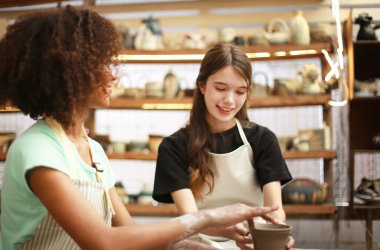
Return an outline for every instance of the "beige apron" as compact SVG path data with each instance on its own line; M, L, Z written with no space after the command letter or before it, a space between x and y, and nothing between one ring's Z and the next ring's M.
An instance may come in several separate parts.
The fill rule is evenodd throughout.
M97 160L97 156L91 148L91 145L89 141L90 150L94 164L97 164L97 183L89 181L81 180L77 179L75 158L71 143L67 137L60 124L50 118L46 118L47 123L49 124L57 136L65 151L66 156L69 160L70 168L70 176L74 183L82 194L95 209L108 225L111 226L112 216L114 212L112 205L110 201L109 194L104 185L101 179L99 164L100 161ZM48 213L36 230L31 238L22 244L18 245L17 249L50 250L55 249L59 250L64 249L81 249L74 241L55 220L52 216ZM84 133L86 137L88 135Z
M221 154L210 153L213 162L213 166L215 171L214 186L212 193L207 194L208 190L206 187L202 192L204 199L198 203L198 209L213 208L235 203L242 203L253 206L262 207L263 205L263 194L257 178L256 171L253 165L253 151L246 137L239 121L236 120L237 125L240 136L244 144L232 152Z
M253 165L253 151L246 137L239 121L236 119L238 130L241 138L244 144L232 152L221 154L210 153L213 162L214 176L214 188L211 194L207 194L209 189L205 188L202 193L204 198L202 201L197 203L199 209L214 208L236 203L242 203L253 206L259 207L263 207L263 194L257 178L256 171ZM192 239L213 247L216 249L241 249L236 246L235 241L221 237L217 237L201 234L199 234L191 238ZM266 222L260 217L256 217L254 221Z

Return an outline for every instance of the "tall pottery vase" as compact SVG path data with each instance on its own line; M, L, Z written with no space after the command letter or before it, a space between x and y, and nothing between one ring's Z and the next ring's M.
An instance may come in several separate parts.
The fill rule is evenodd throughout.
M306 45L310 44L310 31L309 26L306 20L303 16L302 10L298 10L293 17L290 22L291 36L291 41L293 44L302 45Z

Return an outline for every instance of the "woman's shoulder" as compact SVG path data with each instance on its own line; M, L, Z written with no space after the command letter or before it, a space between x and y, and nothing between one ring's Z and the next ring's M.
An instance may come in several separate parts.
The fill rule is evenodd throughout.
M166 137L164 137L159 147L159 155L162 155L164 152L172 154L186 154L187 150L188 140L188 132L186 128L181 128L172 134Z
M53 131L47 123L42 120L39 120L36 122L28 128L21 134L20 134L12 144L11 148L23 148L27 147L32 148L35 146L37 147L41 147L46 144L51 144L55 142L56 142L56 137Z
M242 122L242 126L244 131L248 138L249 137L254 137L252 136L258 137L275 136L274 132L267 127L251 121L247 121L243 123Z
M176 144L180 144L184 143L188 141L188 132L187 128L181 128L172 134L166 137L164 137L163 142L165 143Z

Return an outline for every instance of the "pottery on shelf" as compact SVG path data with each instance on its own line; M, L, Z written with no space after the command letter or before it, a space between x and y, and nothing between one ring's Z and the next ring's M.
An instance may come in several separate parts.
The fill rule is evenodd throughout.
M297 178L288 183L285 187L282 188L282 198L284 204L320 204L326 202L327 194L327 184L321 184L313 180L305 178Z
M178 78L175 73L172 72L172 70L169 70L167 74L165 76L163 82L164 99L165 98L174 98L178 96L180 88L180 83Z
M275 18L275 19L270 20L267 26L267 32L265 33L265 37L271 45L272 44L284 44L289 42L289 28L285 21L279 18ZM279 26L279 30L275 30L275 26Z
M298 45L306 45L310 44L310 29L308 23L304 17L302 11L298 9L293 17L290 22L291 38L291 43Z

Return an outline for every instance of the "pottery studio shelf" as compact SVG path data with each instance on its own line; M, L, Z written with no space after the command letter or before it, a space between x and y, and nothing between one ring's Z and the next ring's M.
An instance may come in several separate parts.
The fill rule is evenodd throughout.
M290 44L274 45L264 45L246 46L242 47L251 61L264 60L277 60L297 58L307 58L319 56L322 57L323 55L322 51L332 52L331 44L327 42L321 42L319 43L312 43L309 45L294 45ZM177 50L157 50L153 51L139 50L126 50L114 59L120 63L199 63L203 58L207 50L191 49L181 49Z
M336 153L333 151L326 150L328 151L287 151L283 152L284 159L310 159L321 158L326 160L330 160L336 158ZM157 158L157 153L148 151L146 152L128 152L120 153L108 152L107 155L111 160L144 160L155 161ZM0 153L0 161L5 161L6 157L6 153Z
M179 214L174 204L160 204L156 206L141 204L127 204L126 206L129 212L133 216L165 216L169 217L174 216L178 216ZM333 205L328 204L314 205L300 205L296 204L292 205L284 205L284 209L287 215L299 215L312 216L314 215L327 216L335 214L337 208Z
M8 113L21 112L20 110L14 107L7 106L3 107L5 106L0 106L0 113Z
M111 99L109 109L125 109L158 110L187 110L191 109L192 105L192 98L187 97L185 98L176 98L170 99L158 98L160 99L152 98L138 98L134 99L130 98L119 98ZM257 97L252 98L247 105L251 108L285 107L298 106L323 105L327 105L329 100L331 100L331 95L288 95L286 96L279 96Z
M327 160L335 159L336 157L336 152L334 151L329 150L325 150L323 151L287 151L283 152L283 155L285 159L312 159L321 158ZM144 152L134 152L114 153L110 152L106 154L109 158L110 159L119 160L123 159L134 160L150 160L155 161L157 158L157 154L156 152L146 151L148 152L142 151Z

